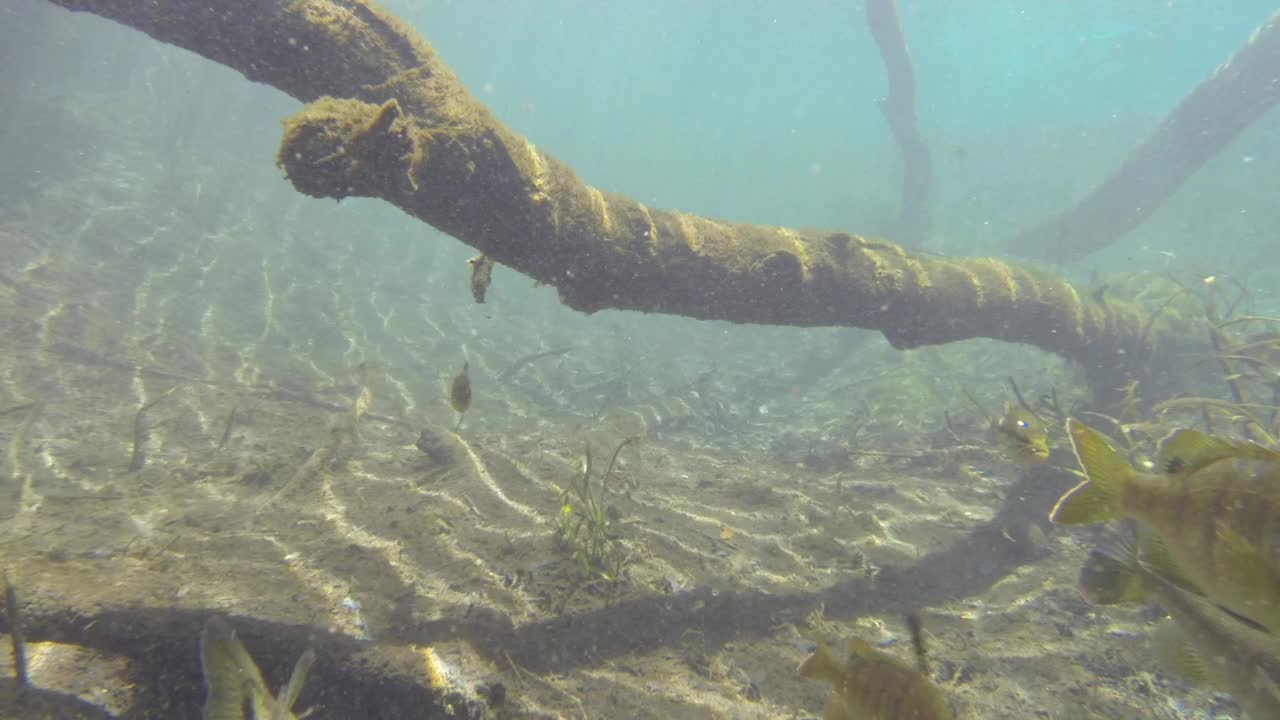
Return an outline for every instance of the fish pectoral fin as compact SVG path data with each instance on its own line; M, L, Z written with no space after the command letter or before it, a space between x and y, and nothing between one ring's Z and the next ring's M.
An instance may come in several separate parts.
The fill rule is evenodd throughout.
M1196 648L1172 620L1166 619L1157 628L1152 637L1153 651L1162 666L1168 671L1195 685L1219 689L1202 657Z
M301 692L307 675L316 658L315 650L309 645L297 660L288 683L279 693L279 706L286 710L291 710Z
M1256 668L1254 683L1256 687L1268 693L1275 701L1280 702L1280 684L1274 676L1261 667Z

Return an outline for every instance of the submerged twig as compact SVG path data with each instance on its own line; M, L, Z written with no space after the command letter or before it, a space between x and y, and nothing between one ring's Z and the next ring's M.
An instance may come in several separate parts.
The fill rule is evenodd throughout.
M552 349L533 353L525 355L519 358L509 367L497 376L498 381L504 381L511 377L521 369L526 366L538 360L548 357L563 355L567 353L572 349L569 345L565 347Z
M128 468L129 472L135 472L141 469L145 463L145 452L143 448L145 441L146 430L143 420L144 413L171 394L178 386L174 386L156 398L142 405L135 414L134 422L133 443L131 458Z
M954 440L958 442L961 439L959 434L955 430L952 419L948 411L945 408L943 412L944 416L944 420L946 428Z
M230 439L231 435L237 415L238 407L233 407L228 415L220 441L218 445L218 449L224 449L227 445Z
M5 585L5 601L14 662L14 671L17 684L20 691L26 689L29 685L26 659L25 642L15 589L7 571L3 577Z
M1221 330L1234 325L1249 322L1265 322L1280 323L1280 316L1267 316L1245 315L1225 320L1218 324L1217 328Z
M1038 414L1027 402L1021 392L1014 378L1011 375L1007 380L1018 403L1021 407L1039 418Z
M621 441L614 451L602 480L602 497L607 494L608 483L620 452L626 446L639 438L636 436L628 436ZM623 479L628 488L635 489L639 483L631 480Z
M850 455L885 457L908 459L920 459L926 457L927 453L912 453L885 451L863 450L856 450L852 449L848 451Z
M1167 400L1157 404L1152 409L1153 413L1160 415L1169 410L1191 406L1192 409L1200 411L1206 417L1205 421L1208 425L1207 414L1211 408L1233 420L1244 419L1245 436L1250 439L1271 446L1278 444L1272 434L1265 430L1265 426L1258 417L1248 410L1247 407L1264 408L1271 411L1271 405L1236 403L1215 398L1195 397L1186 397Z
M27 402L0 410L0 416L3 416L23 411L34 407L36 402Z
M1139 347L1145 351L1149 346L1150 334L1156 322L1169 306L1187 292L1186 288L1182 287L1179 291L1175 293L1157 308L1147 319L1144 324L1139 337Z
M1232 399L1237 406L1242 406L1247 400L1240 386L1239 377L1234 371L1230 360L1226 359L1225 336L1221 329L1222 320L1218 317L1215 295L1217 288L1213 278L1209 278L1204 281L1206 286L1205 301L1205 313L1209 324L1208 331L1211 346L1222 368L1224 381L1227 385ZM1245 422L1243 430L1246 437L1252 440L1263 440L1271 444L1275 442L1259 420L1240 408L1241 413L1252 422ZM1209 427L1209 415L1207 407L1202 410L1207 432L1213 432Z

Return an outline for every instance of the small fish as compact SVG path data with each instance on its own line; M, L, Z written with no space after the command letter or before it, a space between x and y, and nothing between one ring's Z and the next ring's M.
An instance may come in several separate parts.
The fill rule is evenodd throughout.
M932 682L921 673L860 640L849 641L847 660L843 663L827 645L820 643L816 652L799 667L801 677L824 680L833 686L824 711L824 720L953 720L954 716L944 697Z
M485 255L481 254L468 260L472 270L470 284L472 295L476 303L481 304L485 303L486 294L491 282L492 271L494 266L493 260Z
M1221 606L1280 635L1280 453L1253 444L1211 437L1194 430L1182 429L1162 441L1156 460L1159 473L1139 473L1096 431L1072 418L1067 427L1074 451L1088 479L1063 495L1049 516L1054 523L1070 525L1096 523L1124 517L1132 518L1161 539L1170 559L1189 583Z
M472 391L469 376L469 363L464 363L462 370L452 381L449 397L450 405L459 416L458 424L461 424L462 416L466 413L470 406L472 398Z
M362 388L361 393L353 405L353 419L358 420L366 414L372 403L372 394L370 389L367 385Z
M207 688L207 696L202 720L299 720L291 708L299 696L307 674L316 656L309 646L298 659L288 683L277 696L272 696L256 664L230 626L221 617L213 616L207 623L201 635L200 647L202 668Z
M1148 601L1157 603L1170 614L1173 623L1158 629L1154 644L1157 656L1166 668L1192 682L1231 694L1254 720L1280 718L1280 639L1255 625L1233 615L1199 594L1176 583L1167 576L1165 570L1153 567L1142 555L1145 551L1126 540L1106 543L1095 550L1081 572L1081 590L1092 600L1100 598L1105 605L1112 601Z
M992 432L996 443L1008 458L1018 463L1033 464L1044 462L1049 456L1048 434L1044 425L1036 415L1023 407L1006 402L1003 416L992 421Z

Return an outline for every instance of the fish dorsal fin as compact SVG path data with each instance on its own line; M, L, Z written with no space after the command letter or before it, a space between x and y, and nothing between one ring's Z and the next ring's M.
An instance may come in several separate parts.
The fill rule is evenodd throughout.
M1198 651L1173 620L1166 619L1157 628L1152 637L1153 649L1154 653L1163 667L1170 672L1194 684L1218 688L1218 684Z
M855 638L848 641L848 651L851 662L859 662L894 666L910 673L917 673L916 669L910 664L894 656L880 650L863 640Z
M277 704L282 711L290 711L300 695L307 675L316 658L316 654L312 646L308 646L297 660L288 683L279 693Z
M1175 431L1160 442L1156 457L1159 471L1166 475L1185 477L1216 462L1232 458L1280 461L1280 453L1253 443L1214 437L1190 428L1183 428Z
M873 658L886 657L882 653L863 640L856 638L851 638L847 644L847 649L850 656L862 658Z

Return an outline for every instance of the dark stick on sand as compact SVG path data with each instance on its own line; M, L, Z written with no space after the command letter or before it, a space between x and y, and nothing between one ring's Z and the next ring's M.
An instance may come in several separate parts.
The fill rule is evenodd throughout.
M141 406L135 415L131 458L128 468L129 472L135 472L141 469L145 463L145 452L143 448L146 438L146 428L144 422L144 413L172 393L177 386L174 386L157 397Z
M233 407L229 413L227 418L222 436L218 445L218 449L224 449L227 445L230 439L234 427L234 423L237 417L238 407Z
M505 381L514 375L525 366L543 358L564 355L570 351L572 347L564 347L528 354L518 359L498 376L498 381Z
M11 639L15 678L20 691L29 686L24 639L16 592L8 573L4 573L6 613L8 617L9 633Z

